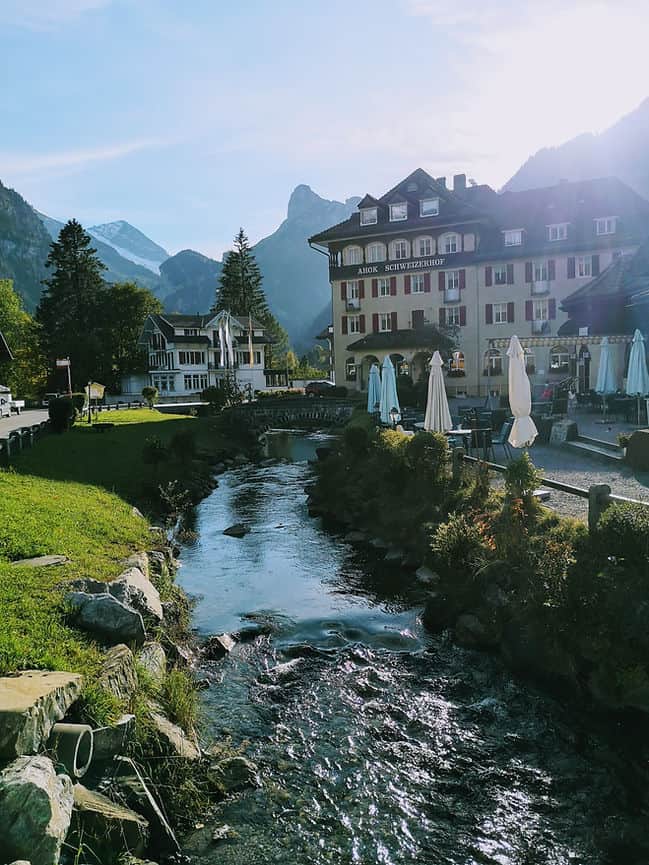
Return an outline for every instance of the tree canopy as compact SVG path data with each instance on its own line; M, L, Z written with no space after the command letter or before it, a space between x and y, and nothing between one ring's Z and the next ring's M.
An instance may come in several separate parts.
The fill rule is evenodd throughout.
M4 336L13 355L13 360L0 362L0 383L9 386L14 394L20 397L29 396L36 396L39 391L44 388L46 379L46 364L40 351L37 328L33 319L24 309L20 296L15 292L12 281L8 279L0 279L0 331Z

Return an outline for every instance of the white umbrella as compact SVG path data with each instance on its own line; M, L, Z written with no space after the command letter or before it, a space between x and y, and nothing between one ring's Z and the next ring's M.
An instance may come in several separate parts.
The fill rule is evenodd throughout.
M508 382L510 408L515 419L508 440L513 447L521 448L530 446L534 441L538 433L537 429L531 417L531 389L526 370L524 351L517 336L512 336L507 353L509 359Z
M383 362L382 369L380 400L380 418L383 423L392 423L392 418L390 413L393 408L400 412L400 408L397 391L395 370L392 362L389 356L386 356Z
M372 414L378 410L381 394L381 382L378 364L372 364L370 368L368 380L368 394L367 409L368 413Z
M432 358L428 383L428 392L424 424L425 431L445 432L453 428L452 421L448 405L442 370L443 362L439 351L435 351Z
M636 329L634 335L630 352L627 376L626 391L627 395L637 397L638 424L639 423L640 403L640 398L649 394L649 372L647 368L644 339L639 329Z
M603 397L604 414L607 408L606 396L615 393L617 389L617 385L613 365L613 360L608 337L604 336L601 342L600 358L596 385L595 391Z

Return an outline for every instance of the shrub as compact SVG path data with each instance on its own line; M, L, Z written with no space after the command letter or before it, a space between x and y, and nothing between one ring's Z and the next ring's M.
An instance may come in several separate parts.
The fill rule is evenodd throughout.
M201 399L209 404L209 408L211 412L216 413L226 406L227 395L224 389L213 386L210 386L201 393Z
M493 543L485 523L461 514L452 514L447 522L440 525L436 528L430 540L430 548L437 567L449 573L454 571L459 577L482 566L485 562L493 548Z
M142 396L152 410L154 403L158 396L158 391L156 387L150 386L145 386L142 390Z
M188 462L194 458L196 454L196 440L193 431L189 430L184 430L174 433L169 444L169 448L176 459L184 463Z
M368 452L371 441L371 435L366 427L359 425L353 425L351 426L346 426L343 433L343 439L345 447L350 456L357 458L363 456Z
M617 503L609 506L600 518L595 531L595 543L598 553L607 558L611 557L622 561L625 566L641 570L643 574L647 573L649 562L649 507L628 503Z
M142 451L142 461L146 464L153 465L155 469L162 462L167 459L168 453L161 439L157 436L152 436L146 438Z
M414 473L415 478L422 480L426 483L432 485L443 483L447 474L448 445L446 437L442 434L429 432L421 432L408 439L405 447L406 453L406 464L409 470Z
M48 415L53 431L60 433L68 430L74 418L74 408L72 399L69 397L59 397L48 402Z
M510 462L504 475L506 492L509 500L521 500L529 514L536 508L536 503L531 493L540 485L540 474L532 462L528 453L524 452L519 458Z

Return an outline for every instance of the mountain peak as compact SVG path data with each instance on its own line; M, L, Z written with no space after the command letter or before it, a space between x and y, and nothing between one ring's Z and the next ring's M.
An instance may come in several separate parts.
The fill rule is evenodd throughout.
M289 200L287 214L287 218L291 219L299 216L310 209L316 203L323 200L306 184L299 184L293 191Z
M154 242L139 230L124 220L118 220L113 222L93 226L88 229L90 235L113 247L121 256L158 274L160 264L169 257L167 251Z

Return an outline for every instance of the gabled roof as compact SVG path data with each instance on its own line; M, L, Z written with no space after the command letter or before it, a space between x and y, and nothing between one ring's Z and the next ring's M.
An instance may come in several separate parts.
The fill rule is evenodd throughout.
M353 351L392 348L396 349L405 348L420 348L427 351L431 346L453 348L453 340L432 324L418 328L412 329L404 329L368 334L360 339L355 341L347 346L347 351Z
M359 202L357 206L358 209L369 208L373 207L378 206L379 202L372 196L367 193Z
M2 332L0 330L0 360L5 361L9 361L13 360L13 356L11 351Z

